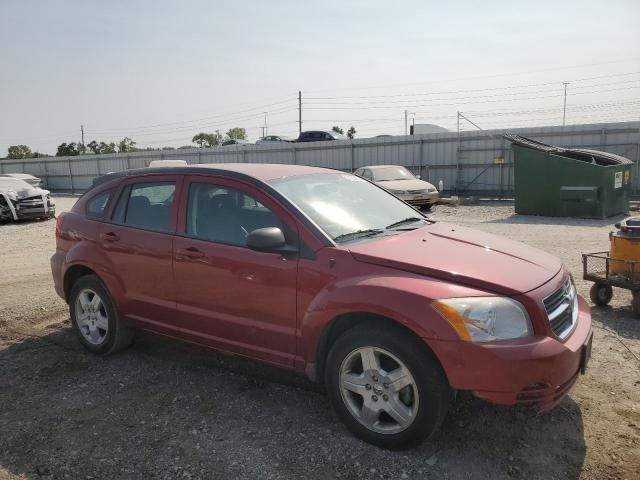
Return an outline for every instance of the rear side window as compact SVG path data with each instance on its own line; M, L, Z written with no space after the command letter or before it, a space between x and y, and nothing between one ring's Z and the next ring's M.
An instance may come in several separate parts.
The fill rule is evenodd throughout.
M175 195L175 182L159 182L157 183L144 183L131 185L124 189L116 207L113 217L115 222L145 229L165 232L169 230L170 215Z
M106 213L108 206L113 194L113 190L109 190L98 194L93 197L87 202L85 210L86 216L90 218L98 219L103 218Z

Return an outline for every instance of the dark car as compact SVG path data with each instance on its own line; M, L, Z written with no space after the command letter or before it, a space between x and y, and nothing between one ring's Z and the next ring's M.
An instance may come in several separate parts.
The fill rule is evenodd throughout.
M148 330L296 371L324 385L341 420L357 435L371 443L392 448L407 447L431 435L443 421L456 390L467 390L492 403L550 408L560 402L587 365L592 335L589 305L578 294L567 268L555 257L531 247L493 235L430 220L376 184L351 174L307 166L255 164L217 164L131 170L104 176L56 223L56 252L50 260L56 292L69 304L72 325L81 343L90 353L107 354L129 346L135 329Z
M246 140L236 139L228 139L224 141L223 140L222 146L235 145L243 145L250 144L250 142Z
M338 140L347 140L347 137L337 132L333 131L304 131L306 132L301 132L297 140L298 143L303 142L333 141Z

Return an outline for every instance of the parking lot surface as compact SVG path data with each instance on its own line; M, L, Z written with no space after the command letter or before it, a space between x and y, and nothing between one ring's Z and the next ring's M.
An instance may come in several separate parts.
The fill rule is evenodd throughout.
M0 225L0 479L48 479L155 478L160 479L251 478L358 479L450 478L635 479L640 471L640 319L631 316L629 292L616 290L610 307L593 309L595 337L590 367L560 406L547 414L488 405L466 393L458 396L439 432L420 447L404 452L385 451L357 440L348 433L331 410L327 399L308 381L289 373L150 334L140 334L130 350L110 357L97 357L84 353L71 330L66 305L54 293L48 261L55 248L54 220ZM588 295L589 283L582 281L580 253L608 250L608 232L620 217L604 220L557 219L514 215L513 206L487 205L434 208L432 217L512 238L560 256L572 271L581 294ZM58 197L58 211L72 207L75 197Z

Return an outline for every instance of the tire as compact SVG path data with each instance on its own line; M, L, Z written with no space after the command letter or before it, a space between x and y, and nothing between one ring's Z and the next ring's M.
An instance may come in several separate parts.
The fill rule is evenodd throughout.
M590 290L590 298L593 303L598 306L603 306L608 305L611 300L613 296L613 290L611 286L606 284L598 283L594 283Z
M634 293L633 291L632 306L633 315L640 316L640 291L635 291Z
M93 354L112 354L124 349L130 345L134 336L134 331L121 320L116 307L107 289L99 278L94 275L87 275L79 278L72 287L69 303L71 321L74 330L84 348Z
M376 324L368 324L355 327L341 335L329 351L325 372L326 389L335 410L342 421L352 433L368 443L394 450L409 448L423 441L435 432L444 419L453 397L453 392L437 359L420 341L396 327ZM376 368L367 369L364 362Z

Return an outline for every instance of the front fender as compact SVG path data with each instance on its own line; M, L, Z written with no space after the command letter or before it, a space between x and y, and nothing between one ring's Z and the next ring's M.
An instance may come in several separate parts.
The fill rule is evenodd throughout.
M311 301L300 323L299 334L301 348L299 352L306 364L315 362L316 353L323 333L339 316L350 313L366 313L384 317L402 325L423 339L457 340L458 338L452 327L429 306L434 299L458 296L477 296L483 293L473 289L409 273L392 271L386 275L375 274L339 280L324 287Z

